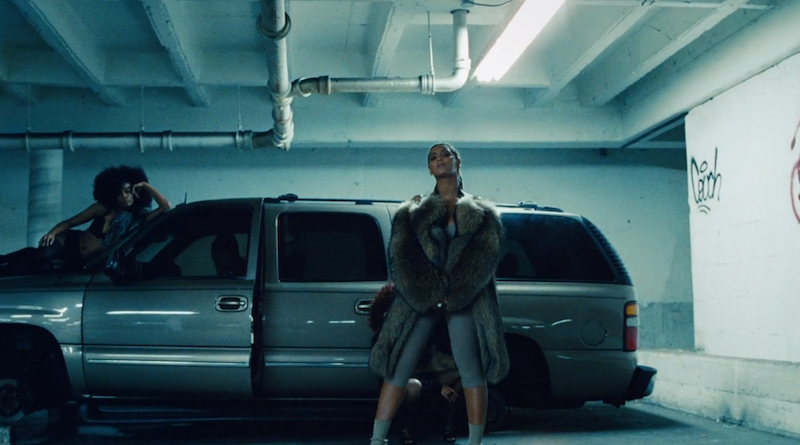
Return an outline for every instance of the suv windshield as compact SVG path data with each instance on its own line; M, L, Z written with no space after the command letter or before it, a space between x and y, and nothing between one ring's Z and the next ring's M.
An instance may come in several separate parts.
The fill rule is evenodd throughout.
M502 247L496 278L546 281L614 282L616 278L613 270L601 248L580 220L561 215L506 213L501 217L505 232L505 240Z

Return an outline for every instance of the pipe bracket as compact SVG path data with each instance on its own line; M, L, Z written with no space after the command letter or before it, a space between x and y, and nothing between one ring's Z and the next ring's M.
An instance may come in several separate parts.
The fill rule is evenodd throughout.
M162 136L162 147L164 144L163 140L166 139L166 143L167 147L170 152L173 152L172 137L172 133L171 129L166 131L165 130Z
M66 145L73 154L75 150L73 143L73 132L74 131L71 130L64 132L65 143L61 145Z
M243 130L237 130L234 135L235 144L237 151L241 152L242 150L242 144L244 141L244 135L242 131Z
M243 142L247 144L245 148L250 151L254 150L253 149L253 131L251 130L245 130L247 131L242 131L242 136L244 140Z
M429 95L433 95L435 91L434 86L435 80L434 76L429 74L419 76L420 82L420 90L421 94Z
M280 40L286 37L291 29L291 21L288 13L285 13L285 23L284 27L280 30L274 32L269 30L265 29L262 24L262 17L260 14L257 22L257 29L260 34L264 37L268 39L275 40Z
M320 93L324 95L330 95L332 91L332 84L330 76L319 76L319 85Z

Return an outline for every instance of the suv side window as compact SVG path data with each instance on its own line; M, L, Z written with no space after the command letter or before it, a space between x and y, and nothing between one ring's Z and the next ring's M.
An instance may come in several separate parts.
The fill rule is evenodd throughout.
M245 277L247 268L247 255L252 215L252 210L248 207L216 207L212 209L201 209L181 213L166 220L136 243L132 252L144 278L180 277Z
M501 216L505 232L505 239L501 252L497 273L498 279L515 279L545 281L615 282L616 276L601 248L580 221L569 217L555 215L506 213Z
M278 234L279 279L283 282L337 282L360 281L385 281L388 277L385 250L378 222L369 215L334 212L285 212L280 215L278 221Z

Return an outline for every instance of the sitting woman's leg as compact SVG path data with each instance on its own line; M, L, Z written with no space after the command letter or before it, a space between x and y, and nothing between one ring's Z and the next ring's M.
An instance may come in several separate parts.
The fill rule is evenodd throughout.
M63 246L57 242L52 245L36 248L30 247L24 248L8 254L0 256L0 276L9 276L26 275L47 272L51 259L60 256L63 250Z
M66 262L70 265L74 263L82 266L83 262L79 245L79 231L71 230L58 235L53 243L47 246L27 247L5 255L0 255L0 276L6 276L23 275L44 273L53 271L55 264Z
M409 336L404 349L400 356L393 376L383 383L378 402L371 441L371 445L383 445L386 441L391 422L404 398L405 388L414 371L419 358L425 347L431 332L440 314L427 314L419 317Z

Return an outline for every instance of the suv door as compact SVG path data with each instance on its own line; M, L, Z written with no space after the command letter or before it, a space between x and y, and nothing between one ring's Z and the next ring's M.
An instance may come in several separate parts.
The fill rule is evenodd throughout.
M262 347L263 371L262 386L270 397L376 397L380 381L369 369L368 360L373 334L368 325L369 306L376 293L388 280L385 246L388 240L390 224L387 208L380 205L350 205L298 202L286 204L266 205L265 210L265 272Z
M144 232L121 247L119 262L124 270L137 270L136 277L121 285L100 274L96 275L88 287L83 309L84 368L88 386L92 395L137 396L192 396L236 398L252 396L250 365L252 342L252 313L260 217L260 199L249 203L179 207L167 213Z

